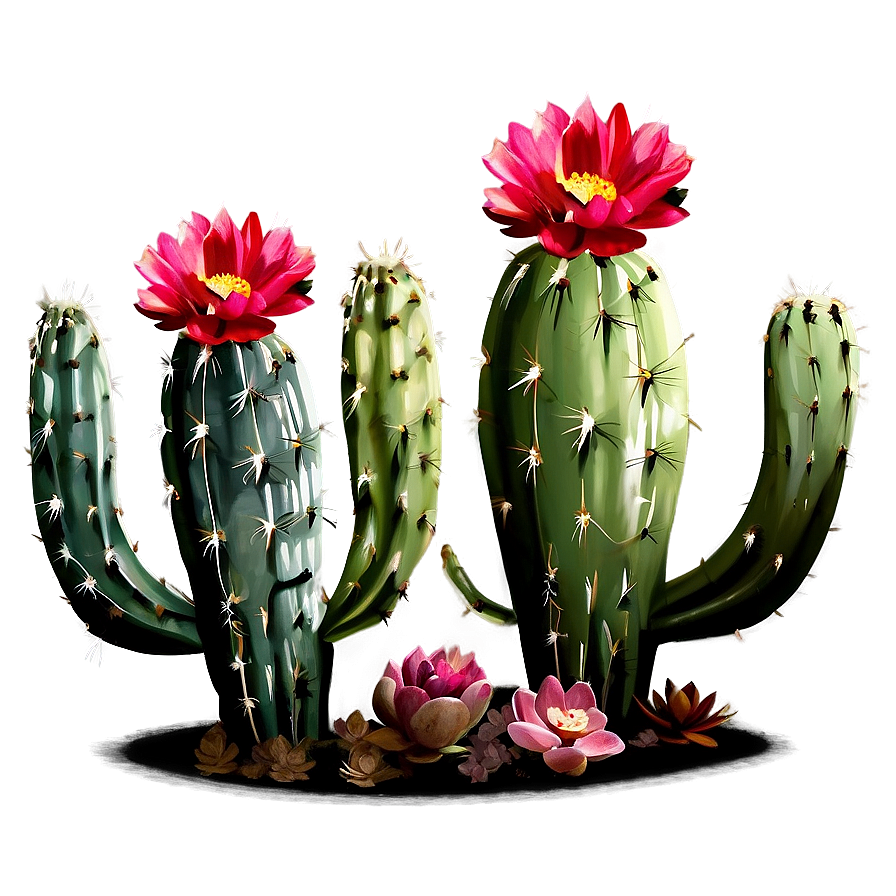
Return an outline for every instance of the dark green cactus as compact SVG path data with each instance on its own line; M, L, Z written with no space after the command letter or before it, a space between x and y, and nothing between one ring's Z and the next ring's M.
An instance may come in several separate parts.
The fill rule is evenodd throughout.
M112 382L105 350L94 324L80 302L69 299L53 301L46 297L31 346L30 419L33 490L42 540L67 600L92 634L104 641L141 652L156 654L189 654L201 651L193 604L184 594L148 572L136 556L136 549L124 529L116 476L117 451L112 410Z
M331 595L321 633L332 642L389 618L399 598L405 595L409 577L435 533L437 493L441 460L441 401L434 335L424 285L407 267L397 245L394 252L366 258L357 267L351 293L345 297L342 388L354 503L354 533L342 577Z
M608 711L624 717L635 693L646 696L657 646L663 642L730 633L766 618L793 593L810 569L828 529L840 489L855 412L858 362L854 331L842 304L829 299L805 298L784 301L771 320L766 347L766 448L754 495L738 527L717 552L695 570L667 584L665 574L668 540L682 475L689 426L684 344L662 271L640 251L607 259L583 255L566 263L533 246L518 255L503 277L486 325L480 391L480 441L505 568L518 621L530 685L536 688L549 673L567 682L586 679L602 692Z
M178 340L163 391L162 406L166 429L161 448L166 477L173 488L172 513L181 553L189 574L209 674L220 698L220 718L231 740L250 744L286 733L295 743L306 735L317 737L326 727L326 700L330 671L329 649L320 644L316 632L324 611L319 582L324 518L321 503L319 428L307 376L291 349L275 334L255 341L203 346L186 337Z

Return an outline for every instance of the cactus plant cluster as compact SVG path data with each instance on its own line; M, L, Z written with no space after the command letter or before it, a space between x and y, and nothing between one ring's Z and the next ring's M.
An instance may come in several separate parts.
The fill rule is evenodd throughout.
M693 570L667 582L667 553L690 431L685 346L665 274L643 249L643 228L671 226L687 217L679 184L693 161L656 122L632 130L620 104L603 123L586 100L573 117L550 105L530 130L515 124L484 160L502 185L488 190L485 211L512 236L539 240L515 256L498 287L486 322L477 417L490 502L513 604L511 611L478 592L448 544L441 549L446 570L477 616L517 625L530 686L480 728L465 774L482 781L524 749L542 754L549 769L573 776L624 746L604 725L633 723L638 707L682 743L716 744L701 731L728 719L690 685L645 708L657 648L665 642L727 634L765 619L793 594L811 568L830 526L846 467L858 386L857 335L843 303L823 296L793 295L776 306L764 342L765 441L758 480L741 520L720 548ZM294 347L275 333L271 318L307 307L313 256L282 227L263 234L254 212L239 229L223 209L213 222L195 213L176 239L163 233L136 266L149 283L136 307L164 330L182 330L164 368L162 455L167 496L192 598L145 569L121 522L109 365L101 340L81 301L45 299L31 348L30 424L33 486L41 538L69 603L95 636L126 648L156 654L203 653L219 700L219 724L202 740L200 770L302 781L314 764L310 745L329 732L328 697L335 642L389 619L435 532L441 462L442 398L427 292L399 247L363 257L343 302L342 395L354 507L353 532L340 579L330 590L321 578L324 523L320 431L309 378ZM342 776L365 788L462 749L455 742L484 716L492 690L471 657L417 649L401 668L391 663L373 699L386 729L374 729L357 714L336 726L350 756ZM401 771L384 761L388 753L402 756Z
M32 346L30 418L34 493L42 539L69 602L97 638L138 651L165 654L202 652L219 699L219 717L230 741L247 746L285 737L293 744L328 732L327 699L333 659L332 642L389 618L435 529L441 430L439 379L426 290L399 253L383 252L360 263L346 314L344 376L348 389L345 411L354 480L355 530L342 578L329 599L321 577L322 529L320 429L308 376L294 350L260 319L250 321L254 338L205 342L184 331L164 364L162 454L168 503L191 588L191 598L145 570L124 530L118 497L110 367L98 331L80 301L46 299ZM231 310L223 304L236 288L251 296L251 283L230 273L213 276L195 275L211 292L208 316L222 317ZM168 328L170 300L157 283L155 293L143 293L144 311ZM236 237L224 211L208 229L219 256ZM207 325L192 305L178 314L203 334ZM242 232L250 256L254 222L251 215ZM300 308L309 303L304 287L296 292ZM176 252L187 255L190 233ZM237 316L236 327L250 326Z
M689 430L684 345L662 269L642 252L601 259L588 253L564 262L535 246L519 254L503 276L486 325L480 389L480 441L500 545L531 683L553 673L568 683L585 679L599 687L611 714L626 716L634 694L647 695L657 646L664 642L727 634L762 621L791 596L809 571L828 531L842 480L853 423L858 364L855 332L842 302L821 297L793 297L781 303L771 319L765 344L765 450L753 496L738 526L720 548L694 570L666 584L665 569L669 537L681 480Z

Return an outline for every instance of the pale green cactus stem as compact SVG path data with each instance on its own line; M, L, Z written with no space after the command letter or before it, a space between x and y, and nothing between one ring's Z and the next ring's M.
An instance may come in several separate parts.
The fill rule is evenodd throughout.
M384 249L378 256L367 256L357 267L351 293L345 296L342 388L354 503L354 531L343 573L330 598L321 631L327 641L335 641L370 626L387 621L400 598L406 595L410 575L428 546L435 531L438 488L441 464L441 402L435 339L426 291L421 280L410 270L398 245L392 253Z
M327 727L326 705L332 649L320 643L317 633L324 611L319 577L324 516L321 500L319 427L307 375L290 347L275 334L255 341L205 346L181 336L172 356L161 402L167 431L162 442L163 464L173 490L172 515L196 604L197 627L203 643L209 673L220 699L220 717L230 740L249 745L283 734L297 742L304 736L320 737Z
M663 642L730 633L766 618L796 591L818 554L836 505L855 416L858 367L855 333L843 304L824 297L793 297L777 308L767 333L765 372L765 452L754 495L739 526L718 551L695 570L667 584L665 574L668 540L682 475L689 427L684 344L662 270L640 251L612 258L556 259L535 246L519 254L504 275L486 325L480 391L479 434L497 532L518 624L530 685L535 689L548 674L557 674L566 685L575 680L590 680L612 714L623 718L633 706L632 695L647 696L656 649Z
M29 408L33 491L42 541L68 602L92 634L103 641L147 654L189 654L201 651L192 602L185 594L148 571L136 557L137 548L124 528L116 474L118 445L116 441L112 407L112 383L107 356L95 324L81 302L67 295L55 301L46 296L32 342Z
M651 622L659 641L679 640L723 634L753 625L770 615L800 586L816 559L832 521L843 480L854 423L859 384L859 352L855 329L843 303L829 297L796 295L780 303L774 311L765 339L765 433L763 457L755 489L740 521L726 541L698 567L667 584L663 603Z

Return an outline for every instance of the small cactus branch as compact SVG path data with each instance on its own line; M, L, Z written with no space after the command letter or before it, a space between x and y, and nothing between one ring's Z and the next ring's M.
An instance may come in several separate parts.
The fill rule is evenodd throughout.
M382 255L367 258L357 266L351 293L344 298L345 326L343 345L343 411L348 445L355 513L353 539L340 581L330 596L321 636L332 642L381 622L387 622L399 599L406 595L410 574L428 546L435 531L438 487L441 467L441 402L434 334L425 289L397 251L389 253L384 246Z
M66 298L54 301L47 296L32 344L29 411L31 436L32 480L41 538L69 603L93 635L107 642L139 652L154 654L193 654L201 651L193 604L188 597L148 571L138 559L135 546L124 529L116 476L117 451L112 408L112 383L105 351L93 321L80 303Z
M680 640L724 634L756 624L782 605L797 590L818 556L832 520L843 479L855 416L850 404L858 385L858 356L853 325L844 306L825 297L798 296L782 302L776 309L765 337L765 434L763 459L754 492L737 527L716 552L695 569L670 582L659 599L650 627L660 640Z
M466 612L472 612L489 621L503 625L511 625L516 624L517 618L514 611L489 599L477 589L463 567L459 563L456 555L451 546L446 544L441 548L441 555L443 562L443 568L447 576L455 587L467 606Z

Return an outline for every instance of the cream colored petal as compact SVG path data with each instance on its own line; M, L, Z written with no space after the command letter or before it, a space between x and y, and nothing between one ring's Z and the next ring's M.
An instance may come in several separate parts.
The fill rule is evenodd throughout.
M456 698L441 697L424 704L410 720L410 733L418 744L434 750L453 744L470 723L470 711L462 701Z

